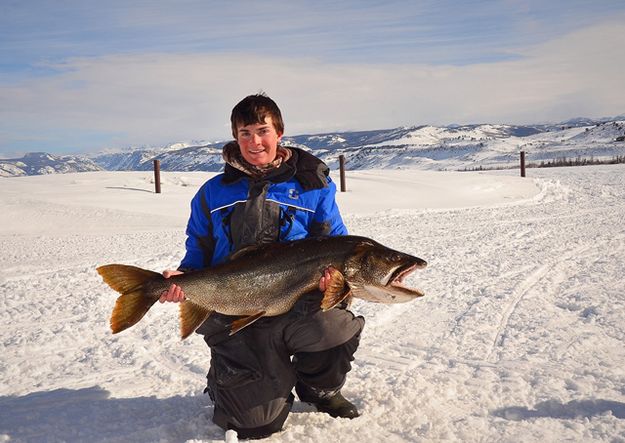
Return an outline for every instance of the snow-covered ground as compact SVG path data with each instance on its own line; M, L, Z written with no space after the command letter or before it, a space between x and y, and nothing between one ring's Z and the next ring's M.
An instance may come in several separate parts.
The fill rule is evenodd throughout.
M388 442L457 441L518 442L585 441L625 442L625 165L529 170L527 179L517 177L518 172L460 173L415 171L359 171L348 173L348 191L337 196L350 233L369 236L389 246L428 259L429 267L412 275L410 283L426 291L426 297L403 305L377 305L356 301L352 308L367 318L365 331L344 391L363 413L356 420L334 419L296 401L284 431L267 440L277 442ZM189 200L209 173L163 173L163 194L152 193L151 173L96 172L90 173L0 179L0 292L0 441L86 441L137 442L224 441L224 432L211 423L212 404L202 392L210 355L199 335L180 341L176 305L156 305L138 325L115 336L109 332L108 321L116 296L94 271L97 265L115 262L133 264L158 271L176 266L181 258Z

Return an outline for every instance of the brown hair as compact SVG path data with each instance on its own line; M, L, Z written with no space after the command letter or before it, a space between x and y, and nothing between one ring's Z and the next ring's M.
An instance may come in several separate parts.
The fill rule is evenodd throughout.
M280 134L284 134L284 125L280 110L275 102L264 93L262 92L257 94L247 96L234 107L231 114L231 123L232 133L235 139L237 138L237 131L238 127L252 124L265 123L266 117L271 117L275 131Z

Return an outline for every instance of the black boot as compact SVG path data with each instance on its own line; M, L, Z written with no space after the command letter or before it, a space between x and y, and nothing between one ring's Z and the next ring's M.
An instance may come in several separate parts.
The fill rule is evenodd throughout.
M358 417L359 413L355 405L348 400L344 398L339 389L325 391L312 388L299 383L296 386L296 391L300 400L315 406L318 411L326 413L335 418L347 418L352 419Z

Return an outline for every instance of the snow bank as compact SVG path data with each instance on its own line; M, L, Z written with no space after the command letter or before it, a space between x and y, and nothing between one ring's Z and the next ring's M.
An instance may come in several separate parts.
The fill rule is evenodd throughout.
M357 301L352 308L368 320L344 393L361 409L362 418L337 421L296 401L284 431L267 440L276 442L359 441L625 441L625 325L625 223L625 165L529 170L531 178L520 179L515 172L459 173L411 171L361 171L348 173L348 192L337 195L350 233L369 236L389 246L426 258L430 266L410 277L414 285L426 291L426 297L408 304L383 306ZM0 323L0 440L148 442L157 441L224 441L224 432L211 423L212 405L202 392L210 355L199 336L180 342L176 306L158 304L138 325L113 337L107 322L116 296L99 278L94 267L116 261L158 270L176 266L182 255L189 200L209 173L163 173L163 194L154 194L151 174L99 172L4 179L0 181L0 238L4 252L0 260Z

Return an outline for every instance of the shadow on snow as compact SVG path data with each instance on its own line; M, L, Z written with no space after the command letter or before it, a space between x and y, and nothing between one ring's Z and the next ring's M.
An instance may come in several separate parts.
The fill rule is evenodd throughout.
M154 193L154 191L146 189L139 188L135 188L122 186L107 186L106 189L118 189L123 190L138 191L150 193Z
M165 398L148 397L126 398L111 398L109 392L97 386L77 390L65 389L32 393L22 396L10 396L0 397L0 439L8 437L12 440L33 442L38 441L52 442L59 441L184 441L190 439L223 439L223 431L211 422L213 408L207 395Z
M553 400L538 403L532 410L525 407L509 407L500 409L493 411L493 415L506 419L516 421L527 420L535 418L573 419L588 418L595 416L603 415L609 412L615 417L621 419L625 419L625 403L600 399L598 400L585 400L571 401L567 403L563 403Z

